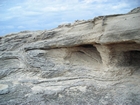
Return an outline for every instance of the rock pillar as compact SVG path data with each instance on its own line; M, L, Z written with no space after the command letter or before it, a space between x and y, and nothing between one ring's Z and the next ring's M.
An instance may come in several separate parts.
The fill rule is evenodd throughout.
M119 79L129 74L131 74L132 70L130 66L129 67L130 63L130 53L124 53L124 52L120 50L121 51L117 50L114 46L114 48L108 45L93 45L96 46L97 49L100 54L102 61L102 67L101 74L99 78L113 80Z

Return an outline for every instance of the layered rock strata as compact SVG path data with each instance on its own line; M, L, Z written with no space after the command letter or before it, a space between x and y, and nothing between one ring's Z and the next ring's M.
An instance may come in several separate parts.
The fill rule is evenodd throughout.
M70 104L85 105L89 104L102 105L117 105L121 104L126 105L136 105L140 104L140 83L140 37L140 15L139 8L133 10L127 14L122 14L102 16L97 17L93 19L85 21L84 20L73 23L66 24L60 25L56 28L51 30L37 31L32 32L30 31L24 31L17 33L10 34L0 38L0 104L20 104L24 105L29 104L33 105L38 104L38 105L53 104L59 105L66 104Z

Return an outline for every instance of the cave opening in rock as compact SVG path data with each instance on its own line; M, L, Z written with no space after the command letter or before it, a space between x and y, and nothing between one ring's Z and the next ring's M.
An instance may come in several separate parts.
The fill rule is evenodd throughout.
M140 68L140 51L130 51L131 63L131 64L135 66L139 66Z
M125 60L124 58L125 62L127 62L128 65L129 63L129 66L135 66L140 67L140 51L136 50L132 50L130 51L124 52L124 56Z

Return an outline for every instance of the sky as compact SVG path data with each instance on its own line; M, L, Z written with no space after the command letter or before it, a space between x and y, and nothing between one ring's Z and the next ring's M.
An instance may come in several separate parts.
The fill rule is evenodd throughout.
M92 19L95 17L104 15L115 14L121 14L126 13L135 8L140 6L140 0L0 0L0 36L4 36L4 35L16 32L27 30L31 31L40 30L47 30L55 28L59 25L61 24L74 22L76 20L85 20Z

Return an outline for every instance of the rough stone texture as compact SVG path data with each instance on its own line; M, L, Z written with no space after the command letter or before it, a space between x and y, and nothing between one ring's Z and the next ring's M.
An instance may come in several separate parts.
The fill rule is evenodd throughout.
M0 84L0 95L5 94L7 94L9 92L8 85Z
M25 105L140 105L140 36L140 8L137 8L126 14L109 15L105 16L100 16L90 20L84 21L85 20L80 21L78 20L73 23L63 24L52 30L36 31L32 32L28 31L24 31L17 33L10 34L0 38L0 105L19 105L17 104Z

